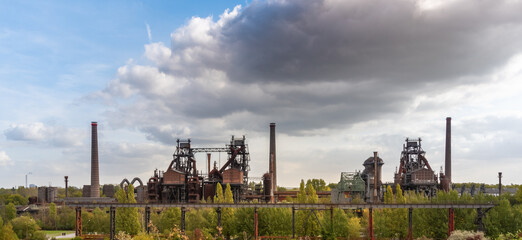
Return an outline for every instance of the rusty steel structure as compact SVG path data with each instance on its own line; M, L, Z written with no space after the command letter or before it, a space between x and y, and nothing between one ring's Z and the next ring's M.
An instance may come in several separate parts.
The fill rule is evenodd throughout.
M246 200L246 195L252 194L248 188L249 177L248 177L250 156L245 136L236 139L233 135L229 143L223 148L195 148L191 146L191 140L177 140L177 146L171 162L166 171L155 171L153 177L150 178L147 184L147 196L148 202L155 203L196 203L202 200L212 199L216 193L216 188L218 183L224 187L230 185L234 200L235 202ZM209 172L205 175L198 171L196 167L196 162L195 153L207 153L208 167ZM227 153L227 161L220 167L214 161L214 168L210 168L210 152Z
M382 189L382 167L384 164L383 160L377 156L377 152L374 152L374 156L367 159L362 163L365 168L362 173L361 176L365 183L365 189L364 200L367 202L377 202L381 199L383 194Z
M435 196L438 186L438 179L428 162L425 156L425 152L422 148L420 138L416 139L411 139L407 138L402 150L400 161L400 165L398 170L395 174L394 183L395 185L399 184L403 190L409 190L422 193L430 197Z

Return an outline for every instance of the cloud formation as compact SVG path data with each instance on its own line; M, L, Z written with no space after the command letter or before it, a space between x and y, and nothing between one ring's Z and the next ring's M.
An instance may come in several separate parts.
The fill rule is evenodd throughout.
M41 122L33 122L35 123L23 124L12 124L8 129L4 130L4 134L7 140L31 142L32 143L41 143L51 145L57 147L65 147L78 146L82 145L82 142L84 135L82 132L76 129L69 129L64 127L56 126L52 126L46 125Z
M6 166L13 165L13 163L11 159L7 154L5 151L0 151L0 166Z
M204 123L220 121L216 131L244 129L262 129L269 122L274 121L289 125L287 132L298 135L316 133L328 128L347 127L359 122L399 115L420 95L436 94L460 86L490 80L483 77L506 63L514 54L522 51L522 43L518 40L522 33L522 3L510 1L494 2L454 1L428 8L419 1L285 1L255 1L243 8L239 7L224 12L218 19L193 17L189 22L172 33L170 49L160 42L146 45L145 55L154 65L129 64L120 68L116 77L102 93L120 103L109 115L115 122L138 126L153 139L171 143L174 136L186 134L200 135L205 132L194 129ZM146 117L134 112L149 112Z
M137 129L149 140L172 146L177 138L193 138L197 144L222 144L229 135L248 134L247 138L262 146L268 123L277 122L282 152L280 156L289 171L284 174L283 181L290 182L299 176L292 171L298 166L301 174L313 177L331 176L331 165L341 169L349 160L349 170L360 169L360 163L377 149L387 163L384 168L390 180L405 137L422 137L432 165L438 170L443 161L444 121L445 116L455 116L455 154L456 164L472 164L476 161L484 162L495 156L512 162L513 150L519 145L509 142L522 136L522 131L516 127L513 132L499 131L494 128L519 121L520 117L513 103L520 99L520 82L522 57L522 2L512 1L480 2L468 0L443 1L433 5L431 1L333 0L270 0L258 1L226 11L216 19L195 17L171 33L171 44L153 43L145 45L145 62L132 61L119 68L113 80L101 91L94 94L110 104L105 114L111 127ZM266 151L251 147L253 157L265 160ZM253 162L253 171L262 171L265 162ZM502 155L493 155L496 147L506 150ZM319 162L328 162L322 167L308 167ZM487 170L474 169L478 174ZM501 139L492 143L491 138Z

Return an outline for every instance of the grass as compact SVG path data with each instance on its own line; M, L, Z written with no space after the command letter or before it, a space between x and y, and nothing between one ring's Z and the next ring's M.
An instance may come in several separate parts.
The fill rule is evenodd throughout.
M55 237L63 235L61 234L63 233L68 234L75 233L75 231L67 230L44 230L43 232L49 237Z

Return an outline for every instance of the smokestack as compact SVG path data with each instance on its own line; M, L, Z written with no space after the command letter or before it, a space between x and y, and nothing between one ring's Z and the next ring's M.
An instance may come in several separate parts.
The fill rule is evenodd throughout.
M91 192L90 197L100 197L99 173L98 149L97 128L97 122L91 122L92 131L91 142L91 183L90 190Z
M208 172L207 172L210 177L210 171L211 165L210 167L211 163L211 153L207 153L208 163L207 167L208 165Z
M499 196L501 196L502 192L502 184L501 180L502 176L502 172L498 172L499 184Z
M272 179L272 188L274 192L277 191L277 180L276 159L276 150L275 129L275 123L270 123L270 137L269 164L269 169Z
M446 120L446 136L445 157L445 179L446 187L447 191L449 191L451 186L452 181L451 180L451 129L451 117L447 117Z
M68 176L64 176L65 180L65 198L68 198Z
M378 186L377 177L377 168L378 164L377 163L378 159L378 155L377 157L378 152L374 152L374 184L373 188L374 188L373 198L373 202L376 203L378 202L377 195L377 184Z

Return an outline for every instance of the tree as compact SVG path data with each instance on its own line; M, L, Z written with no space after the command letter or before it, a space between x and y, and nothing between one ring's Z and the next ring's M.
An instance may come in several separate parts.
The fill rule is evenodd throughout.
M15 205L27 205L28 203L28 199L19 194L9 194L6 199L6 203L13 203Z
M158 229L160 233L166 234L170 233L171 230L175 228L180 221L181 217L181 213L180 208L169 208L163 211L162 211L156 221L153 221L154 225L157 226ZM152 220L152 215L151 218Z
M55 203L51 203L49 206L49 218L51 226L53 226L54 229L56 229L56 225L57 213L56 205Z
M42 232L39 232L40 229L35 220L27 216L21 216L12 220L11 222L13 229L13 230L20 239L35 239L33 240L46 239L44 233L42 239Z
M11 221L12 220L16 217L17 211L15 206L12 201L6 207L5 213L7 221Z
M132 235L137 235L141 228L139 218L139 213L137 208L118 208L116 211L116 232L122 231ZM128 189L126 192L122 189L118 190L115 195L118 202L121 203L136 203L133 185L128 185Z
M318 210L314 209L306 209L308 210L298 211L297 214L296 225L297 233L301 236L319 236L321 229L319 226L319 222L321 222L322 216ZM304 186L304 181L301 182L300 190L298 194L298 203L318 203L318 197L314 189L310 180L308 180L306 186ZM306 193L303 197L303 189L306 189Z
M214 203L223 203L224 201L224 199L222 186L218 181L216 189L216 195L214 197Z
M18 236L16 234L13 230L12 225L9 223L8 223L4 225L0 223L0 240L18 240Z
M58 210L58 214L57 227L58 229L67 230L73 230L75 226L75 211L70 207L63 206Z
M228 238L236 233L235 230L235 225L236 225L234 217L234 209L232 208L224 208L222 209L223 229L223 234ZM234 202L230 184L227 184L226 186L224 198L224 203L232 203Z
M516 193L515 196L516 201L520 204L522 203L522 186L521 184L518 188Z
M301 180L300 186L299 188L299 192L297 194L297 203L306 203L307 196L306 195L304 180Z

